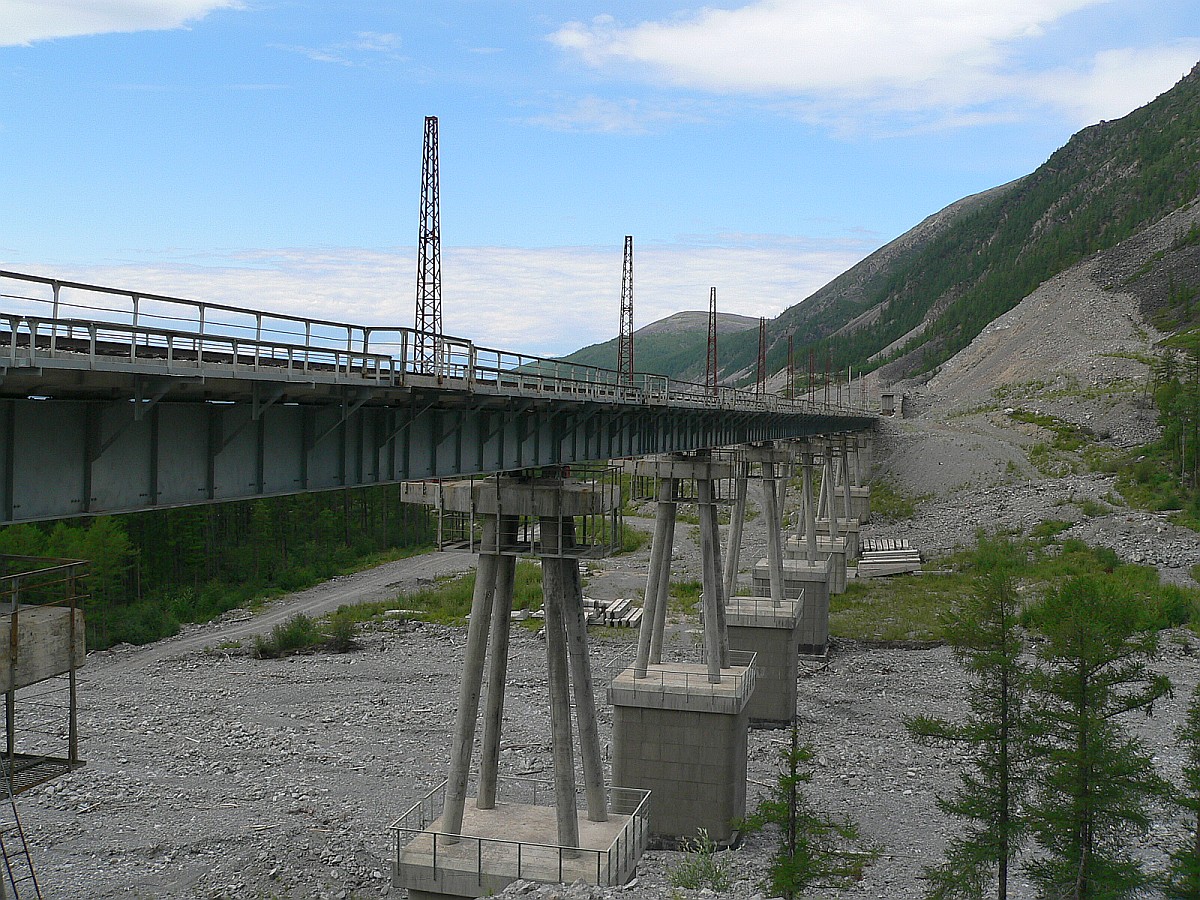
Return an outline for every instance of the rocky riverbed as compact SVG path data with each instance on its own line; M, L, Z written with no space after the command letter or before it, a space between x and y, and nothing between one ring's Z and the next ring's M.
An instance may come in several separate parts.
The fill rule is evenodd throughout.
M469 557L443 555L404 560L280 600L258 618L240 612L155 645L91 654L82 675L80 724L87 767L20 797L23 820L45 895L60 900L120 898L363 898L399 895L390 885L391 822L444 777L466 630L390 620L360 634L360 651L259 661L233 648L297 611L316 614L357 599L396 597L471 563ZM1124 560L1156 566L1166 580L1188 585L1200 557L1200 539L1157 515L1127 509L1114 494L1113 478L1074 466L1049 476L1031 463L1030 450L1048 437L1006 413L1019 406L1089 428L1103 443L1124 448L1152 439L1157 427L1144 393L1145 356L1153 339L1130 298L1096 289L1099 259L1050 281L925 384L907 385L917 418L882 424L875 475L920 500L909 520L871 525L868 534L907 538L930 559L973 542L976 529L1025 531L1048 519L1072 523L1065 535L1114 549ZM852 888L810 892L810 898L908 898L921 896L920 868L939 859L946 836L959 826L939 813L934 796L953 787L962 761L955 750L918 747L903 729L906 717L926 712L950 716L964 707L963 674L946 647L904 650L835 643L827 661L806 666L798 684L802 737L818 749L810 796L829 812L856 820L877 857ZM513 630L501 768L509 774L550 777L544 642L520 625ZM1164 775L1176 775L1180 763L1173 736L1200 670L1199 644L1190 632L1164 633L1158 667L1176 683L1174 696L1131 724L1154 751ZM516 884L505 894L536 897L713 897L712 892L675 891L669 880L681 854L650 851L641 862L636 882L622 890ZM589 565L585 591L595 597L635 596L644 584L648 550ZM770 836L754 835L720 858L734 880L728 898L762 898L761 880L771 853ZM786 732L752 731L748 747L751 803L774 782ZM677 581L699 578L696 526L679 524L671 572ZM598 692L606 682L604 662L629 656L634 634L594 634ZM1183 831L1181 821L1165 814L1141 852L1156 866ZM764 553L761 515L747 522L742 575ZM693 650L692 624L678 621L670 631L675 653ZM602 742L611 740L611 715L603 697L598 705Z
M382 624L361 636L363 650L343 655L316 654L262 661L224 651L198 650L136 666L139 650L123 650L99 659L83 688L83 728L88 766L22 797L26 830L47 896L58 898L357 898L400 895L388 884L392 845L387 825L443 777L465 637L463 629L395 622ZM957 751L917 746L904 731L904 719L921 713L952 714L964 706L962 675L947 649L893 650L837 644L826 663L806 665L799 684L801 734L818 749L810 795L828 811L854 819L879 855L853 888L812 892L811 897L917 897L919 869L939 857L945 836L957 826L938 813L933 796L952 787L960 760ZM543 640L518 626L514 631L501 767L509 774L550 778ZM1165 636L1159 667L1176 682L1176 694L1151 717L1134 723L1168 772L1178 767L1172 736L1200 670L1195 638L1180 631ZM754 898L770 852L770 837L757 835L721 857L733 879L732 898ZM755 730L750 734L749 775L752 798L774 781L787 732ZM615 896L672 897L670 874L681 855L666 851L646 854L635 885ZM602 636L592 643L596 664L631 653L632 636ZM611 739L611 713L599 704L602 742ZM1155 839L1169 844L1179 823L1165 826ZM674 648L685 653L692 638L679 633Z

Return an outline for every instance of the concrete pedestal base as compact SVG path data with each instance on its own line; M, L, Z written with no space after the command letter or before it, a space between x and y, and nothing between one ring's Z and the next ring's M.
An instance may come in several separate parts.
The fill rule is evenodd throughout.
M838 536L845 544L847 562L858 560L861 551L860 526L859 520L852 518L850 519L839 519L837 524ZM819 517L816 521L816 530L819 538L828 539L830 534L830 524L828 519Z
M745 817L748 715L746 710L755 687L754 663L722 669L722 683L710 684L703 664L650 665L646 678L634 679L632 666L624 671L611 683L608 694L614 709L612 764L614 785L650 791L650 846L671 847L695 838L702 828L719 847L736 842L732 821Z
M855 487L851 486L850 491L853 517L863 524L869 523L871 519L870 486Z
M839 594L845 591L847 575L845 541L841 539L833 541L826 537L819 536L817 540L818 559L827 561L829 569L829 594ZM790 538L784 547L785 566L797 562L807 562L806 544L803 539Z
M610 815L608 822L590 822L584 813L579 814L579 849L558 847L555 807L500 802L493 810L479 810L470 802L464 809L463 834L456 842L440 832L440 818L401 847L393 862L393 886L407 888L409 898L476 898L498 893L515 880L572 883L579 879L589 884L620 885L632 879L648 836L643 815Z
M784 574L785 594L803 597L798 626L798 653L803 656L823 656L827 650L829 627L829 601L833 576L834 562L827 558L813 563L804 560L788 559L784 561ZM768 576L764 560L753 570L753 591L760 594L769 587Z
M754 652L756 663L756 683L747 711L751 725L765 727L784 727L790 724L795 715L797 695L797 676L802 599L786 600L776 607L769 597L732 597L726 607L726 619L730 648Z

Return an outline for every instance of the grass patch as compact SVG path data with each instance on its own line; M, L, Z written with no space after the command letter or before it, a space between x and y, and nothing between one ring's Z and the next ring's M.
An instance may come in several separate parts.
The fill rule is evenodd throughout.
M836 637L883 641L938 640L943 636L939 619L950 607L953 602L971 588L971 578L959 571L946 575L899 575L886 578L849 581L845 593L830 597L830 634Z
M1116 466L1116 488L1129 505L1137 508L1170 513L1169 520L1175 524L1200 531L1200 490L1189 495L1173 470L1170 456L1160 447L1152 445L1124 455L1124 464Z
M1067 422L1054 416L1023 409L1016 409L1008 415L1015 421L1030 424L1050 431L1053 437L1050 447L1054 450L1062 452L1076 452L1095 439L1095 434L1090 429Z
M696 838L685 842L685 857L670 870L670 881L675 887L691 890L707 890L711 892L727 892L732 886L729 864L719 852L705 829L700 829Z
M1089 498L1077 504L1084 516L1091 518L1107 515L1110 510L1105 504Z
M682 582L670 582L669 587L668 609L674 612L695 615L702 590L702 582L697 580Z
M699 512L694 504L681 504L677 507L676 518L677 523L696 525L700 524ZM731 507L723 504L717 507L717 516L718 524L729 525L731 517ZM746 516L747 520L752 519L757 511L748 506Z
M1032 528L1030 532L1031 539L1045 545L1056 539L1058 535L1070 528L1073 523L1061 520L1044 520Z
M356 623L362 623L387 618L398 609L406 610L405 616L429 622L451 625L464 624L470 611L476 576L473 571L461 575L441 577L435 585L411 594L400 594L395 599L340 606L336 614ZM518 560L515 568L513 609L533 611L542 607L541 565L529 560Z
M871 515L877 515L883 520L895 522L912 518L918 504L930 498L932 494L916 495L909 495L888 481L873 481L870 490Z
M299 614L292 617L285 622L275 625L267 637L260 635L255 636L252 654L259 659L270 659L282 657L314 648L324 643L325 637L319 629L315 620L303 614Z
M831 597L830 631L835 637L890 641L939 640L943 638L942 621L958 600L972 591L979 564L975 551L963 551L939 561L947 572L936 575L908 575L849 582L845 593ZM1200 623L1200 590L1162 583L1155 568L1122 563L1113 550L1092 547L1072 538L1056 544L1055 539L1070 523L1051 520L1037 526L1023 545L1025 564L1016 574L1021 594L1031 598L1068 579L1083 575L1093 575L1114 580L1121 591L1140 598L1146 610L1147 623L1156 629Z
M619 553L633 553L643 548L651 541L651 536L648 532L622 522L620 528Z

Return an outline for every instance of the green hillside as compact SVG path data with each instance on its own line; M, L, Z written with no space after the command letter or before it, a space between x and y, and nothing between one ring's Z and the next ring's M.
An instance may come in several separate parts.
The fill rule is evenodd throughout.
M1006 312L1045 281L1096 252L1111 247L1196 198L1200 187L1200 64L1172 90L1121 119L1097 124L1081 131L1033 173L1013 183L964 200L933 217L768 323L768 371L777 371L786 364L787 335L795 335L797 367L804 370L810 349L822 363L829 355L835 370L871 370L890 363L890 374L899 376L931 369L967 345L992 320ZM637 369L687 378L703 371L705 336L673 334L637 342ZM1200 312L1193 299L1200 290L1194 266L1186 266L1183 274L1171 273L1169 309L1157 318L1172 330L1187 327ZM721 336L720 362L723 375L752 369L757 353L757 330ZM592 348L597 364L615 364L615 341Z
M635 369L640 372L651 372L685 380L703 381L707 356L707 313L680 313L635 331ZM608 368L617 368L617 338L589 346L564 357L565 361ZM718 314L719 347L723 347L731 332L743 331L748 325L757 336L756 320L733 314Z

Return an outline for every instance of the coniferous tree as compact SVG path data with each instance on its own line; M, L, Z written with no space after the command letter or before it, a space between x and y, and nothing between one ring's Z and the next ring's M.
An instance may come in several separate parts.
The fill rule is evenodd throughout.
M858 840L858 828L850 821L838 821L826 816L805 797L801 786L813 779L810 765L814 757L812 745L799 744L797 724L793 719L791 734L791 747L780 753L781 771L772 793L758 804L755 811L740 825L748 831L756 831L771 823L780 830L780 843L771 864L766 885L772 895L793 900L807 887L818 882L840 884L856 879L872 855L868 853L848 851L849 845Z
M1022 561L1022 549L1006 539L980 537L975 559L979 571L973 592L943 620L944 634L969 676L968 700L970 712L965 722L955 723L925 716L908 721L909 731L922 742L950 743L971 748L973 758L968 771L961 772L958 789L951 795L938 797L939 808L962 821L963 830L949 840L944 863L924 870L930 900L982 898L994 888L999 900L1007 900L1010 867L1024 837L1025 825L1019 809L1026 793L1029 754L1024 712L1029 673L1021 658L1025 640L1019 627L1020 603L1016 590L1015 573Z
M1192 900L1200 896L1200 685L1195 690L1185 719L1177 733L1180 746L1185 755L1183 770L1183 787L1176 794L1176 803L1190 813L1192 821L1192 831L1189 840L1177 847L1171 856L1171 863L1165 885L1166 896L1175 900Z
M1144 602L1122 591L1113 581L1082 575L1049 592L1033 610L1032 620L1047 642L1038 650L1044 664L1034 672L1032 713L1039 764L1034 799L1029 808L1031 830L1045 852L1027 866L1043 897L1055 900L1117 900L1138 895L1150 884L1141 862L1126 852L1130 839L1144 834L1150 826L1149 805L1166 793L1166 785L1156 773L1149 753L1120 721L1128 712L1150 711L1154 702L1170 692L1170 681L1147 668L1156 648L1156 637Z

